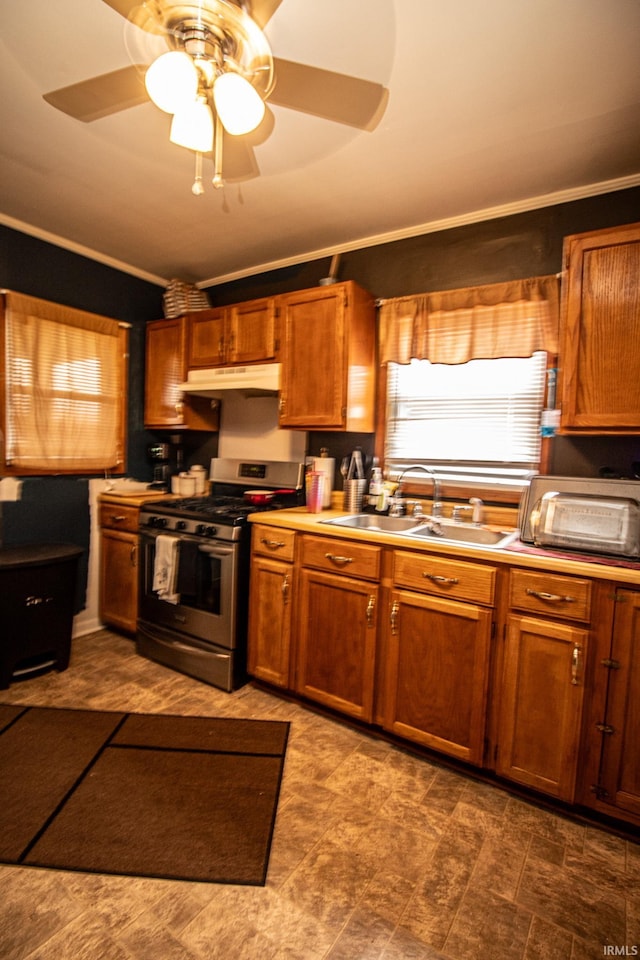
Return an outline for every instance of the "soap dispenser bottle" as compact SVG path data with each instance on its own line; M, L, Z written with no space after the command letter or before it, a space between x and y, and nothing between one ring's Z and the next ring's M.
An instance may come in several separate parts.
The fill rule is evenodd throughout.
M379 466L375 465L372 468L368 494L368 503L371 508L376 508L380 495L382 494L383 488L382 472Z

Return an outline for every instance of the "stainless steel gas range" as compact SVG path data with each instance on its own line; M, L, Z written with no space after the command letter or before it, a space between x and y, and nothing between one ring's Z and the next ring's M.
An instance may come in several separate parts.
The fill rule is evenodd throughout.
M235 690L246 682L246 656L249 579L250 528L246 517L253 512L301 504L304 491L304 464L287 461L217 459L211 461L210 473L211 487L209 495L183 499L168 498L144 503L140 515L141 560L140 565L140 605L136 641L137 652L144 656L227 691ZM247 503L245 492L265 491L263 504Z

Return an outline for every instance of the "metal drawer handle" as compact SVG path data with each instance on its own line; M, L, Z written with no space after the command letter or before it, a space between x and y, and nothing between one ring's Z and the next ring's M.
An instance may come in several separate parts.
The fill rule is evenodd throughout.
M285 575L283 579L282 586L281 590L282 590L283 601L285 604L288 603L289 597L289 586L290 580L289 575Z
M38 605L49 603L53 601L53 597L29 596L25 598L25 606L40 606Z
M324 557L337 564L348 564L354 562L354 558L336 555L330 553L326 553Z
M115 523L120 522L126 520L126 516L122 515L111 515L110 517L110 521Z
M260 543L267 547L276 549L281 548L285 546L285 541L271 540L263 537L260 539Z
M458 578L451 578L439 575L423 572L422 577L428 579L434 583L443 584L447 584L454 585L459 583Z
M565 594L565 596L541 591L536 591L527 587L526 594L548 602L562 602L571 603L576 602L576 598Z

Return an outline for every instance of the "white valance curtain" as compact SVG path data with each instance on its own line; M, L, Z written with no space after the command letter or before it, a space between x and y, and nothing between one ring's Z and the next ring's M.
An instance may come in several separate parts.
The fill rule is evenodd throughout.
M492 359L510 357L529 357L538 350L556 354L558 348L559 278L552 275L468 288L410 296L382 301L379 314L380 362L407 364L413 359L426 359L437 364L461 364L473 359Z

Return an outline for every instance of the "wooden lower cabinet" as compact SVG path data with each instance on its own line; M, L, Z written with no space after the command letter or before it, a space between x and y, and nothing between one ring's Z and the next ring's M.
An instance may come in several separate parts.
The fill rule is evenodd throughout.
M584 659L587 649L588 631L571 625L524 616L511 615L507 627L496 771L499 775L568 802L574 799L580 740L581 721L584 692Z
M574 802L580 749L582 715L585 691L585 665L588 654L589 632L584 625L590 618L591 584L588 580L530 571L513 570L510 576L510 613L507 619L497 738L496 771L499 775L567 802Z
M393 583L386 646L386 683L384 726L391 732L458 759L476 765L483 763L496 569L489 565L469 563L427 554L395 551L393 565Z
M609 581L521 567L383 547L367 541L304 533L258 524L253 532L248 671L259 679L456 760L493 770L498 777L570 805L587 807L617 820L640 824L640 592Z
M387 658L387 690L384 727L393 733L453 757L477 765L482 765L485 726L488 671L492 621L491 612L473 604L403 591L394 591L391 596L391 609Z
M139 508L116 502L102 502L99 507L100 539L100 571L99 614L101 622L131 634L135 633L137 625L139 590L138 580L139 540L138 532Z
M370 722L373 715L374 672L378 600L379 589L377 585L346 576L303 568L300 575L298 630L298 651L295 689L302 695L355 718Z
M294 569L292 563L294 558L295 536L294 532L277 530L261 525L255 525L252 531L252 550L248 640L248 672L253 676L277 687L290 688L290 675L293 597L294 591Z
M619 589L616 595L615 615L610 655L600 665L608 675L605 713L596 726L602 741L599 781L592 786L592 792L599 809L612 815L631 814L640 824L640 695L640 592Z

